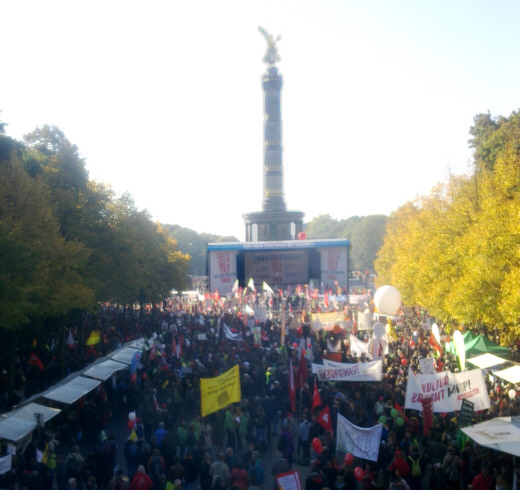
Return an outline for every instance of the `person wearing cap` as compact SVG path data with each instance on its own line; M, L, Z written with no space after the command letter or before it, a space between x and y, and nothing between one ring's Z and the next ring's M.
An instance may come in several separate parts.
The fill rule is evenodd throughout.
M385 415L385 409L384 398L383 396L379 396L379 397L375 404L374 403L373 412L376 420L377 420L383 415Z

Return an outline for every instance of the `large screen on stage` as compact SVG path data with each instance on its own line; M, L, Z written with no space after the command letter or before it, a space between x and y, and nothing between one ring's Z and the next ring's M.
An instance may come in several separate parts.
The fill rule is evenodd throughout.
M271 285L302 284L308 283L309 277L309 264L308 266L309 255L308 250L291 250L275 251L263 250L261 251L248 251L244 252L244 266L245 278L254 278L255 282L260 283L264 281Z

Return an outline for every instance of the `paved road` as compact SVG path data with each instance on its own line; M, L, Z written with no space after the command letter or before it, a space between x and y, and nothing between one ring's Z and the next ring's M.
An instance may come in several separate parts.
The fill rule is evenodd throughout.
M126 425L127 421L127 414L120 414L115 416L110 423L107 431L114 436L118 447L116 465L120 467L126 475L126 460L123 453L124 443L128 437L129 431ZM270 490L274 488L274 477L271 473L273 464L280 458L280 453L276 448L278 440L278 436L272 436L270 443L270 449L261 453L261 457L264 464L266 477L264 483L259 487L263 490ZM310 471L310 465L303 466L295 462L293 464L293 470L299 472L303 489L307 477ZM217 460L218 450L215 445L212 449L212 461Z

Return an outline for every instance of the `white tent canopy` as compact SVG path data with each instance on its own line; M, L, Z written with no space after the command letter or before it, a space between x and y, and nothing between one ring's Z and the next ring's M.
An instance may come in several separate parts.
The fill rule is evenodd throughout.
M81 376L77 376L43 394L44 398L68 404L71 404L94 389L100 384L99 380L88 378Z
M461 429L465 434L481 446L504 452L516 456L520 456L520 426L516 417L498 417L493 419Z
M520 383L520 365L516 365L499 371L494 371L492 375L497 376L513 384Z
M91 366L83 372L83 375L86 376L103 381L107 380L111 375L120 370L127 369L128 365L111 359L107 359Z
M145 338L141 338L132 341L126 344L127 347L130 347L141 350L144 348L148 347L148 342Z
M113 352L110 356L111 359L130 365L135 354L135 353L140 351L142 349L137 349L130 347L121 347L121 348Z
M0 438L16 442L32 432L37 426L36 418L35 414L42 414L42 423L45 423L52 418L61 412L61 410L34 403L30 403L6 415L0 422Z
M482 369L485 369L490 367L495 366L508 362L507 360L490 353L486 353L472 358L467 360L467 362L472 364Z

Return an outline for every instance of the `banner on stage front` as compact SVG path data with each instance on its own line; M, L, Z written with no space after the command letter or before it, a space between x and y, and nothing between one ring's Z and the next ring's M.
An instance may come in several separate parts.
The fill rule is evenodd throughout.
M320 329L330 330L335 326L333 325L345 326L345 317L343 312L331 312L327 313L321 313L311 314L311 319L312 327L314 331L318 331Z
M225 407L232 403L236 403L241 401L241 393L239 371L239 365L235 366L223 374L214 378L201 378L200 382L201 398L201 415L204 417Z
M312 372L317 375L319 381L382 381L382 360L359 363L341 363L324 359L324 365L312 364Z
M457 373L446 372L431 374L413 374L411 371L408 377L405 404L406 409L422 410L421 399L428 398L433 398L433 413L444 413L456 411L460 411L464 399L473 402L476 411L490 408L490 401L481 368Z
M337 414L337 437L336 450L353 454L354 456L372 461L377 461L383 424L379 424L369 428L362 428L354 425L341 415Z

